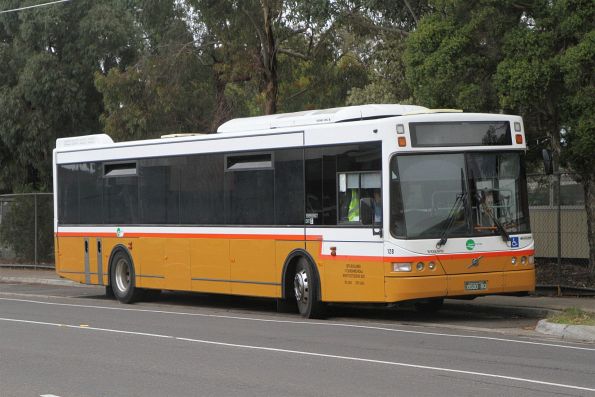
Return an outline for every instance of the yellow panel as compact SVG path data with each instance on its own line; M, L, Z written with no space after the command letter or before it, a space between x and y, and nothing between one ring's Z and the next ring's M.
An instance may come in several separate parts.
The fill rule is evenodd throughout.
M531 269L527 270L507 272L504 273L504 286L503 288L504 292L535 291L535 271L532 267Z
M280 275L276 273L275 246L275 240L261 240L255 239L251 240L239 239L230 241L230 269L231 291L233 294L237 294L257 296L280 296L280 286L271 284L279 284L280 280Z
M385 302L384 286L385 282L383 264L381 261L361 261L353 259L347 260L331 260L326 261L325 275L326 283L325 287L326 289L325 300L336 302Z
M503 271L505 265L510 262L510 257L493 257L485 256L480 259L478 266L471 266L472 260L473 258L469 257L458 259L439 259L446 274L468 274L473 273L496 272ZM477 258L481 256L481 254L477 254Z
M80 237L60 237L59 250L56 262L56 268L57 272L79 272L84 273L84 238ZM62 276L70 278L66 273Z
M231 289L229 281L230 277L229 246L229 240L225 239L191 239L190 244L191 272L191 287L193 291L211 292L220 293L230 293ZM209 279L207 280L195 280L197 279Z
M334 302L385 302L384 289L384 265L382 261L366 261L353 258L345 259L334 259L330 257L321 258L319 254L321 247L321 242L306 242L307 250L316 262L320 274L322 291L321 295L323 301Z
M328 296L329 292L331 292L327 285L326 270L326 262L320 256L322 242L318 241L306 241L306 250L314 260L319 272L321 288L321 297L323 301L329 301Z
M386 289L386 302L393 302L414 299L445 296L447 293L447 283L446 276L428 276L426 277L386 277L385 281Z
M190 254L190 245L188 239L181 239L173 238L167 240L164 245L165 249L165 261L164 266L165 284L165 288L173 290L180 290L191 291Z
M142 238L137 239L133 246L133 256L135 263L135 267L137 278L137 286L145 288L154 288L161 289L165 288L165 279L164 268L165 256L164 245L168 240L160 238Z

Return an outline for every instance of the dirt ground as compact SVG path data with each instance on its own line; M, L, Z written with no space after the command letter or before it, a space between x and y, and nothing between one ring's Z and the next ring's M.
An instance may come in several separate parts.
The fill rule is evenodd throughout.
M587 288L595 289L595 276L590 276L588 270L587 263L583 264L571 263L563 259L561 264L560 271L556 260L536 259L536 282L538 286L551 286L558 285L566 287Z

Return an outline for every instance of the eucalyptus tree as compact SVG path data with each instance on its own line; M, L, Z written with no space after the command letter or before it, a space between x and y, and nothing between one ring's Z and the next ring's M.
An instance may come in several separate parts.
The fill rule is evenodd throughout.
M115 0L98 2L87 0L79 0L70 2L9 13L0 14L0 155L0 190L9 191L20 185L28 185L35 189L47 189L51 184L51 155L56 138L66 136L100 131L99 115L102 110L102 98L94 86L94 72L103 73L113 68L123 68L134 57L137 45L133 18L125 2ZM19 1L4 1L1 9L14 8L23 4Z

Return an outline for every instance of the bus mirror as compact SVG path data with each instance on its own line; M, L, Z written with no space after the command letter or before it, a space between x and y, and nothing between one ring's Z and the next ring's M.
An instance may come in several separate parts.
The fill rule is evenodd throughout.
M482 190L477 190L475 196L477 203L482 204L485 202L486 198L485 192Z
M553 160L551 151L547 149L543 149L542 152L543 163L544 167L544 171L546 175L550 175L553 174Z
M371 198L362 198L360 201L360 219L362 224L365 225L372 225L373 221L374 213L372 205Z

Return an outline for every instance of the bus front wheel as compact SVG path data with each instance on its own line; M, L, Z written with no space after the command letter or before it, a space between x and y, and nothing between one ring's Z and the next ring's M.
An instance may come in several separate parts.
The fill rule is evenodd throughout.
M115 297L122 303L132 303L138 300L143 291L135 286L135 273L133 264L128 255L122 251L118 251L113 258L112 265L110 271L110 278L112 290Z
M318 299L319 293L319 281L316 274L313 269L313 265L309 261L302 257L297 264L294 279L294 294L300 314L306 318L320 318L324 317L325 311L325 304Z

